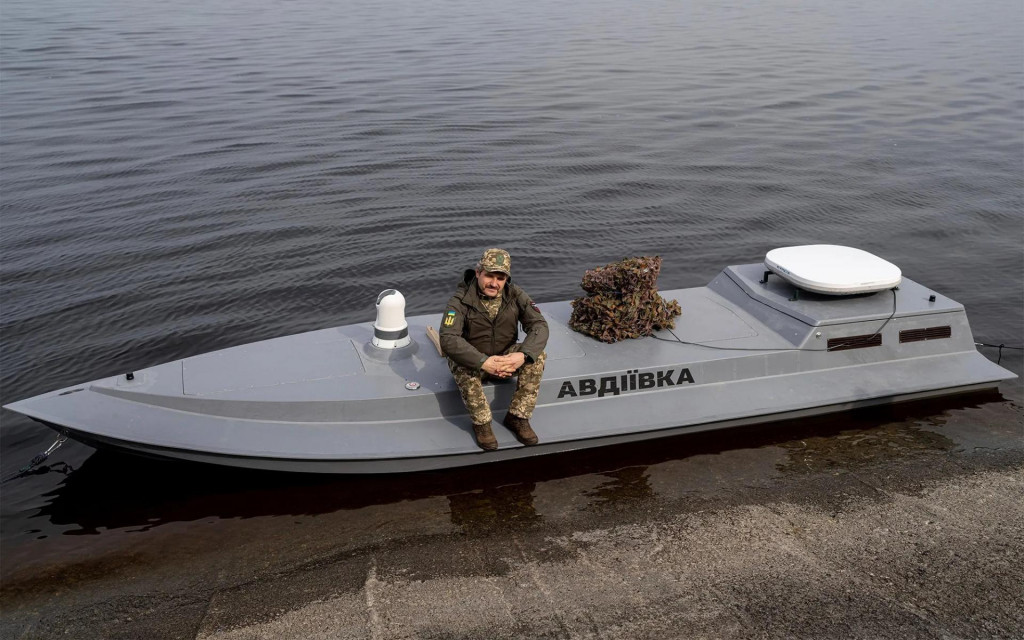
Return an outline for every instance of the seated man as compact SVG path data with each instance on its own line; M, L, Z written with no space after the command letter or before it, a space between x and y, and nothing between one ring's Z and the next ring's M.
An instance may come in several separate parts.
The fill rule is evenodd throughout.
M486 250L475 270L466 270L455 294L450 298L441 323L440 344L471 417L476 441L483 450L497 449L497 441L491 429L492 413L482 387L482 380L487 377L504 378L517 375L517 386L503 423L525 445L537 444L538 439L529 422L536 403L545 362L544 350L548 337L547 323L537 307L523 290L510 281L510 256L504 249ZM527 334L521 345L516 343L519 322Z

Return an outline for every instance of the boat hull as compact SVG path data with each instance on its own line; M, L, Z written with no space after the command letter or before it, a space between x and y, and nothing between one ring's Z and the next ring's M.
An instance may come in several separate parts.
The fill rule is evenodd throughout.
M348 325L231 348L47 393L7 406L89 444L156 456L260 469L336 473L391 473L464 466L842 411L854 408L989 388L1016 376L977 353L963 306L908 279L896 291L844 298L797 294L782 280L762 281L760 264L729 267L706 287L661 292L666 298L678 300L684 312L674 327L647 338L605 344L569 330L570 302L540 304L550 328L546 369L532 423L542 443L524 448L505 428L495 425L499 450L487 453L476 448L469 418L447 366L425 336L438 316L409 317L410 347L386 351L372 346L373 324ZM485 392L500 423L514 390L515 381L485 382Z
M248 457L150 446L142 443L111 439L43 422L46 426L92 447L168 460L174 460L266 471L331 474L386 474L409 473L470 466L647 441L701 432L788 421L887 405L982 392L997 388L996 382L857 401L694 425L555 443L543 443L529 447L508 447L498 451L485 452L480 450L453 455L363 460L341 459L293 459L266 457Z

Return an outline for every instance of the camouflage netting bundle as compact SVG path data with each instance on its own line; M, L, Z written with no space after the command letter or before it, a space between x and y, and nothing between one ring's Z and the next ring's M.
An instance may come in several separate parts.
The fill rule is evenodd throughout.
M609 343L625 339L652 335L655 330L675 327L672 318L682 314L678 302L665 300L657 293L657 279L661 265L661 257L656 256L629 258L587 271L582 280L581 285L588 295L572 301L573 310L569 324L572 329Z

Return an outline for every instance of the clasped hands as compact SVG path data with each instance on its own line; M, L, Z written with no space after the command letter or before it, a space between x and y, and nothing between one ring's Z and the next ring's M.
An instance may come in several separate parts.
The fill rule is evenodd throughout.
M506 355L496 355L488 357L486 361L481 365L481 369L490 375L499 378L507 378L514 374L526 361L525 355L520 352L514 352Z

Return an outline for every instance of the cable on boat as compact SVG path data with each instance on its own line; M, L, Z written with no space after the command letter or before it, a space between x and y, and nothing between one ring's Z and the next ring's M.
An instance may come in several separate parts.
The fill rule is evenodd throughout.
M0 481L0 484L4 484L10 481L33 473L35 468L43 462L68 439L67 433L62 431L56 441L51 444L49 448L33 457L29 463L10 476ZM63 462L57 464L62 465L61 471L66 475L75 469L69 465ZM53 468L45 468L50 471Z
M1013 346L1002 344L997 345L981 342L975 342L975 346L982 346L995 348L999 349L998 353L997 364L1001 364L1002 353L1003 349L1020 350L1024 350L1024 347L1018 346Z
M668 331L677 339L673 340L656 336L650 336L658 340L673 343L677 343L719 350L738 351L805 351L818 352L835 350L853 343L841 343L830 348L823 349L801 348L797 347L791 348L752 348L728 347L685 341L678 337L673 330L669 329ZM875 333L867 337L864 341L868 341L872 340L881 333L881 332L893 318L897 312L896 295L898 287L891 289L893 296L893 309L890 315L876 331ZM765 304L759 300L754 299L758 302Z

